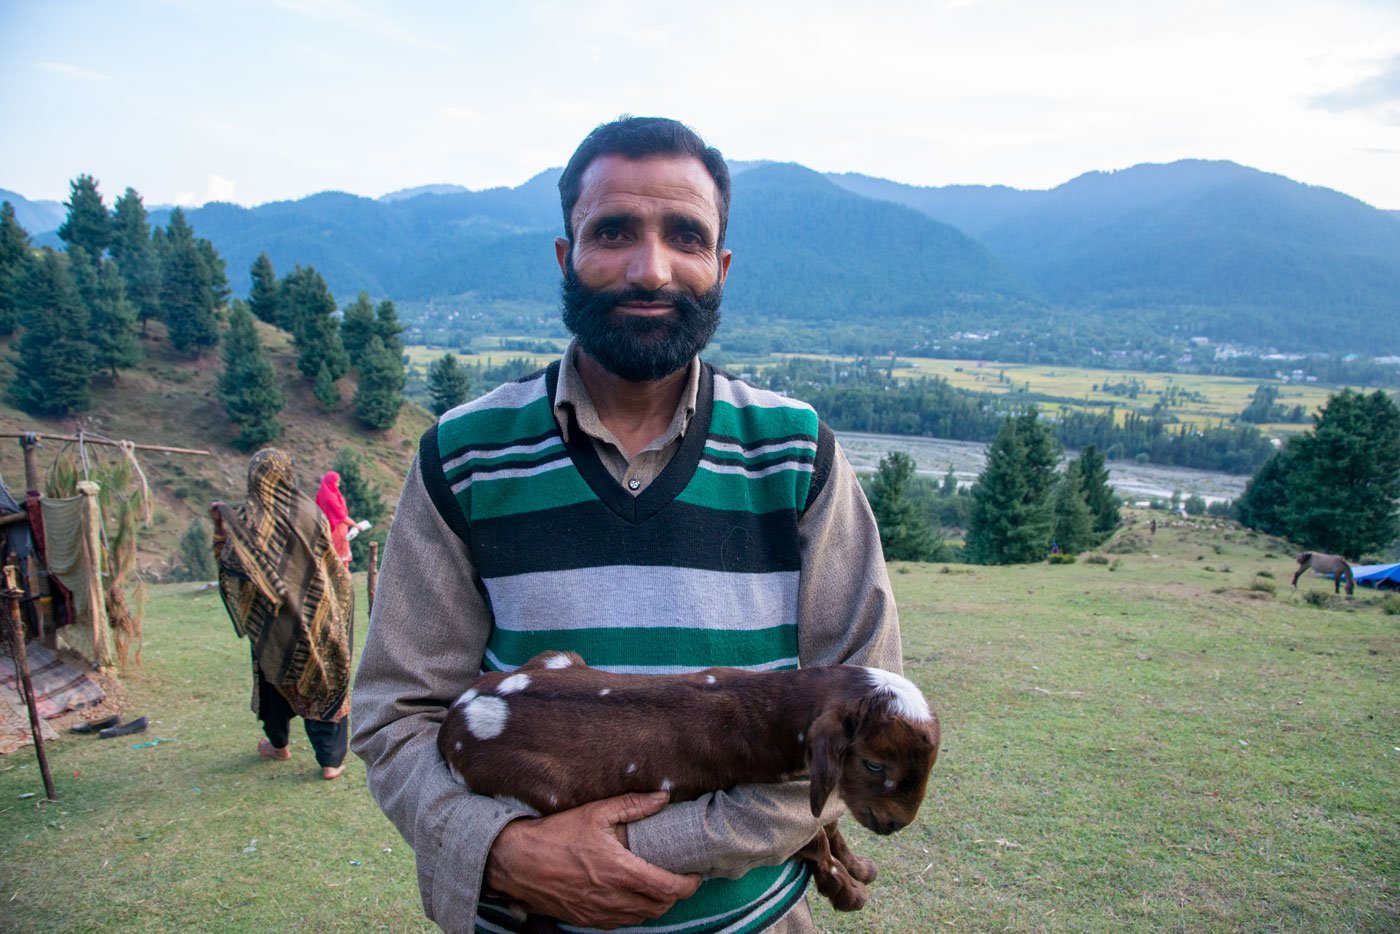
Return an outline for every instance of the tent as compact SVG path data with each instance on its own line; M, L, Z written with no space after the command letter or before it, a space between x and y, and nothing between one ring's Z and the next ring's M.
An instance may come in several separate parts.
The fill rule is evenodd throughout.
M1372 588L1396 590L1400 588L1400 563L1359 566L1352 567L1355 583Z

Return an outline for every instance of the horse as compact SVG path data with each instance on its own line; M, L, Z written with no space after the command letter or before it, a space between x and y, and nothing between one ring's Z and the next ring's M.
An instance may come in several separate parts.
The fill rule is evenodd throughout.
M1306 551L1297 555L1298 568L1293 577L1292 586L1296 590L1298 578L1310 568L1316 573L1323 575L1331 575L1334 581L1334 593L1340 593L1341 581L1345 578L1347 595L1351 596L1354 591L1354 578L1352 569L1342 556Z

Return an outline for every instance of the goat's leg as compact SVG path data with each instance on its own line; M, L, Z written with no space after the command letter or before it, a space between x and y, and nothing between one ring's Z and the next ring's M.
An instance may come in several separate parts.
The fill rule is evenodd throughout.
M795 855L810 864L816 885L820 893L828 899L837 911L854 911L862 909L868 900L865 886L850 874L845 865L833 858L827 834L823 828Z
M871 860L858 855L851 849L839 829L838 823L834 821L822 827L822 832L826 835L829 848L833 858L843 864L851 876L860 883L869 884L876 880L878 872L876 864Z

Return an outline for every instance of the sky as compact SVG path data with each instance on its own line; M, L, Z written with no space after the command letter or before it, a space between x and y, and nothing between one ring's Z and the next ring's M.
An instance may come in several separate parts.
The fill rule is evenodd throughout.
M1026 189L1051 188L1085 172L1188 158L1224 159L1344 192L1377 207L1400 211L1400 0L924 0L917 2L714 0L698 4L543 0L400 2L359 0L0 0L0 186L33 199L67 200L71 178L95 175L109 203L129 185L151 206L225 200L249 206L334 189L371 197L416 185L515 186L548 167L561 166L589 128L622 114L671 116L689 124L732 159L790 161L824 172L857 172L915 185L999 184Z

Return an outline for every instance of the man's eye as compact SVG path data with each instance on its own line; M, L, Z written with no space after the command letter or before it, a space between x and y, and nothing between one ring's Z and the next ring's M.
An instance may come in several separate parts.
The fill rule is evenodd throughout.
M595 233L595 237L600 240L611 242L618 240L623 236L621 232L618 228L610 227L600 229Z
M874 773L879 773L883 772L884 767L882 764L868 760L862 760L863 764L867 771Z
M704 245L703 239L699 234L692 232L685 232L677 235L676 239L680 244L690 247L700 246Z

